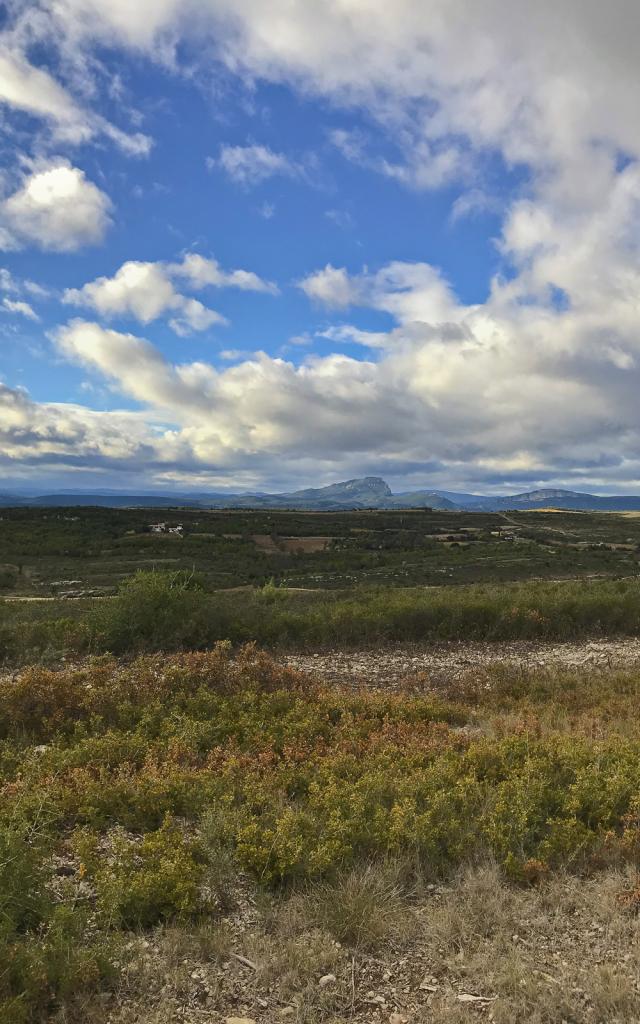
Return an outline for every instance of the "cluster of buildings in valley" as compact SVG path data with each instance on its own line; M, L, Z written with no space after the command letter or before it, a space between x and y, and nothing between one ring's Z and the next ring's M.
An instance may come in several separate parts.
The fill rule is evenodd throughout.
M161 521L160 523L150 524L149 528L151 533L161 534L165 533L180 536L184 535L183 525L179 524L172 527Z

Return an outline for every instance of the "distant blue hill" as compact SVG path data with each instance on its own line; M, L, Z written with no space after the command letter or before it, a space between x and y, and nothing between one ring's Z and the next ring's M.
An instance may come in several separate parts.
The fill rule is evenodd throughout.
M532 510L549 507L571 511L640 511L640 495L621 495L605 496L554 488L543 488L518 494L494 496L426 489L394 494L383 478L370 476L340 482L323 487L302 489L294 492L273 494L264 493L188 492L136 494L122 493L112 490L75 492L67 490L39 495L0 493L0 506L61 507L84 506L158 508L183 507L189 508L290 509L325 511L374 508L378 509L429 508L439 510L490 511Z

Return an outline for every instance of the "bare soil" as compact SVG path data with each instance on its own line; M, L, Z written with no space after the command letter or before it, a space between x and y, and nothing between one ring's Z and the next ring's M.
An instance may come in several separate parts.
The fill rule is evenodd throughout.
M331 536L305 536L279 537L275 539L270 535L253 535L252 540L257 548L268 553L291 553L295 554L302 553L306 554L325 551L329 545L335 538Z

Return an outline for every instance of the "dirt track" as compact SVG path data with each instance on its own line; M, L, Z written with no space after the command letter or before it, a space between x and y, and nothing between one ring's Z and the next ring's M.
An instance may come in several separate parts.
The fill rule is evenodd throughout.
M319 677L328 682L358 686L392 687L409 678L425 674L431 684L448 680L477 669L482 670L497 664L509 664L523 668L579 668L588 666L597 669L640 667L640 638L615 638L566 643L548 642L521 642L475 643L453 642L426 647L412 646L355 651L333 650L317 653L289 654L283 658L291 666Z

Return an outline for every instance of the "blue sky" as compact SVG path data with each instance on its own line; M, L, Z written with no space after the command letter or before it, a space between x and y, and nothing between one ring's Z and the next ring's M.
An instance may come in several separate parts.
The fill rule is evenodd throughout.
M636 231L640 198L640 138L630 87L640 75L631 42L640 27L636 5L618 0L609 20L594 5L541 3L533 15L526 4L480 0L471 10L462 0L402 0L395 12L372 0L313 5L306 0L200 0L99 4L97 0L10 2L0 33L0 126L4 136L0 185L0 455L6 488L283 489L376 472L398 489L432 487L494 491L553 484L604 492L639 487L637 382L639 257Z

